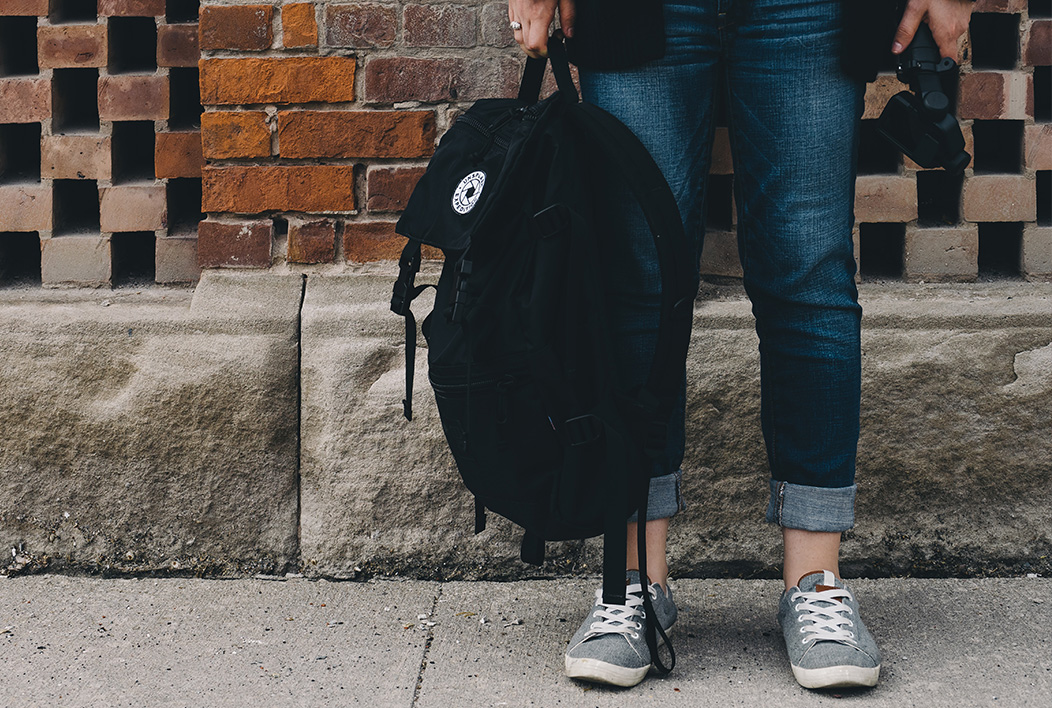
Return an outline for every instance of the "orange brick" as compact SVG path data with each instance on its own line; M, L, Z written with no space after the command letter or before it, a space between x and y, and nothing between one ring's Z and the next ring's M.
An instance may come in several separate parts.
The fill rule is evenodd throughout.
M405 239L394 231L395 221L375 221L373 222L347 222L344 227L343 240L344 253L347 261L354 262L365 262L381 260L392 260L398 258L405 243Z
M857 177L856 186L855 217L857 221L869 223L891 222L896 223L908 222L917 219L917 200L915 180L911 177L880 175L865 175Z
M435 114L431 111L287 111L279 114L278 144L280 156L293 158L316 157L400 158L426 157L433 153L436 134Z
M139 75L116 75L100 76L98 82L99 118L114 121L149 120L158 120L167 119L169 114L169 94L167 77L152 75L145 76Z
M288 262L303 263L322 263L331 262L335 256L335 222L329 219L304 220L290 219L289 223L287 257Z
M314 213L345 212L355 209L353 165L265 165L256 166L206 167L203 172L203 211L251 214L272 210Z
M49 0L0 0L0 15L13 16L40 16L47 15L49 10Z
M199 178L204 164L201 133L194 131L159 133L155 135L155 177L160 178Z
M197 249L199 266L203 268L218 267L248 267L265 268L271 264L271 256L273 225L270 220L265 220L242 222L218 221L210 219L200 222L198 229Z
M51 82L44 78L35 78L31 79L0 79L0 123L29 123L43 121L51 116Z
M292 3L282 6L281 15L283 34L283 45L287 48L312 47L318 45L318 28L316 20L315 7L313 3Z
M1031 23L1030 29L1027 33L1023 55L1025 64L1031 66L1043 66L1052 64L1052 20L1039 20Z
M97 7L99 15L106 16L159 16L165 14L165 0L98 0Z
M235 49L240 50L264 50L272 45L272 31L273 7L269 5L245 5L241 6L206 6L201 9L199 28L201 50Z
M226 159L240 157L268 157L271 153L271 134L266 121L266 114L261 111L248 111L238 112L223 111L202 113L202 141L204 158L213 159Z
M972 222L1031 222L1036 220L1036 191L1034 181L1021 175L981 175L965 179L963 189L963 215L965 220Z
M202 101L207 104L237 104L334 102L353 101L354 94L355 59L346 57L292 57L288 58L205 59L199 63Z
M385 212L400 211L404 209L415 186L424 173L425 167L398 168L382 167L373 167L368 170L367 177L367 209L371 212Z
M960 79L960 96L958 110L959 117L963 119L1024 119L1026 112L1028 76L1020 72L977 72L962 75Z
M865 104L863 119L874 119L879 117L890 98L900 92L909 88L900 82L894 74L883 74L878 76L875 81L866 85Z
M167 224L166 189L163 184L144 186L135 186L127 185L100 188L100 227L103 232L157 231L165 228Z
M105 25L66 24L39 27L37 32L38 58L40 68L97 67L104 67L107 61L107 29Z
M41 148L41 175L54 179L76 179L109 180L111 176L111 145L110 138L93 135L58 135L43 137Z

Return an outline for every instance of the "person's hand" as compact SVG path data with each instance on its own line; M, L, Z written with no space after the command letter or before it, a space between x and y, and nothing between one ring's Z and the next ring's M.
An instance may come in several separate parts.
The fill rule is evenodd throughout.
M522 27L514 31L515 40L530 57L539 58L547 56L547 48L548 30L558 9L562 30L566 37L572 37L575 13L574 0L509 0L509 22L518 22Z
M957 59L958 51L957 40L967 30L972 7L972 0L909 0L902 19L896 31L892 48L893 54L900 54L910 43L922 20L928 23L942 56Z

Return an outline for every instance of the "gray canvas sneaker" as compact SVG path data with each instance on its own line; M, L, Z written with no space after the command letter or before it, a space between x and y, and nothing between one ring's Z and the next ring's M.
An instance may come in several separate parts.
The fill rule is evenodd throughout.
M651 655L646 643L644 628L647 620L643 606L642 587L638 571L627 571L626 605L607 605L602 603L602 589L596 590L596 601L591 611L569 643L564 661L566 675L573 678L625 687L633 686L641 682L651 667ZM656 615L662 629L668 630L677 619L677 611L670 587L666 595L659 585L651 584L649 590Z
M786 591L781 598L778 615L794 676L801 686L812 688L869 687L876 685L879 675L881 658L878 646L860 618L858 603L846 585L829 571L817 571L802 577L797 586Z

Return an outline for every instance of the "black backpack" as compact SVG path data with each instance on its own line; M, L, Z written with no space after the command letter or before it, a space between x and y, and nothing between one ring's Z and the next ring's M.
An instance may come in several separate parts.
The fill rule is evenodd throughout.
M423 243L440 248L445 257L433 309L421 326L428 345L429 376L446 438L463 479L476 501L476 532L483 530L486 507L525 528L521 558L533 564L543 562L543 541L587 538L604 534L604 603L625 605L626 518L639 510L640 567L645 572L645 521L651 457L665 450L667 425L683 375L696 291L696 259L687 245L677 204L657 165L631 131L611 115L578 99L558 31L548 44L558 92L538 101L546 60L528 58L517 99L482 99L459 117L443 137L395 228L410 240L402 253L391 309L406 318L407 351L405 417L410 420L416 326L409 303L429 285L415 285ZM629 391L617 376L608 329L604 266L609 231L620 227L612 221L609 184L614 178L627 185L649 223L660 263L663 306L656 351L645 386ZM654 622L647 622L649 646L659 670L670 671L658 659ZM654 616L648 592L643 592L646 616Z

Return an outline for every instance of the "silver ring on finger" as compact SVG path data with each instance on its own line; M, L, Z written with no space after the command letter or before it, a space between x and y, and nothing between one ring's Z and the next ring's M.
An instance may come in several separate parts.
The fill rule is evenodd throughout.
M509 27L514 31L518 31L522 29L522 25L520 22L516 21L512 21L509 23Z

